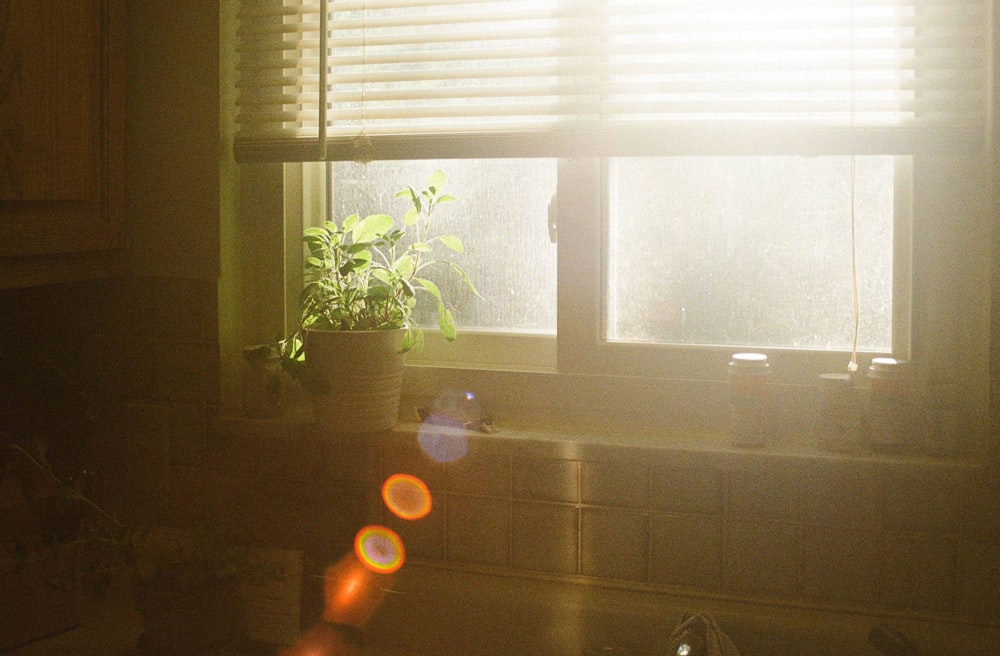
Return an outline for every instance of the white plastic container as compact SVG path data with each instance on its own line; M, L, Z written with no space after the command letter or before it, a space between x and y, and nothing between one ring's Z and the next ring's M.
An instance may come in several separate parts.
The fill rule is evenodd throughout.
M912 435L911 406L910 402L911 386L911 373L908 361L887 357L873 358L867 374L870 384L867 419L869 444L874 451L885 452L898 452L908 450L915 445Z

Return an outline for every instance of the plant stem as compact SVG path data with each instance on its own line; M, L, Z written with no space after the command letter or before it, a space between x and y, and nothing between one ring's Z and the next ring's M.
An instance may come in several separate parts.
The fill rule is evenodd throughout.
M116 528L122 528L122 524L113 516L87 497L55 475L51 468L44 463L38 460L25 449L18 444L10 443L8 446L18 452L40 471L44 473L62 489L68 492L71 497L82 502L93 510L113 523Z

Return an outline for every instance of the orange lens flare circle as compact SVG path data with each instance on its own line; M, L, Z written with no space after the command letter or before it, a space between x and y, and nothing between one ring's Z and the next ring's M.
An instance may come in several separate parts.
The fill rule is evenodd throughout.
M382 498L388 509L401 519L408 520L415 520L420 519L428 515L432 507L432 497L428 487L420 478L407 474L395 474L387 478L382 488Z
M363 565L372 571L382 574L387 574L395 572L401 568L405 557L403 544L399 535L390 529L383 526L368 526L360 530L356 535L354 543L355 553Z

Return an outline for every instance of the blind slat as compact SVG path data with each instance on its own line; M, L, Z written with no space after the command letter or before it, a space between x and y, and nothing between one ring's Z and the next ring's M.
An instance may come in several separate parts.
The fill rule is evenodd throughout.
M923 148L963 148L981 141L986 129L989 70L988 0L764 0L756 3L734 0L244 0L239 12L236 151L238 159L306 159L351 157L347 143L362 132L375 138L376 156L408 150L391 144L410 144L425 157L452 150L456 139L465 139L464 156L491 156L520 148L521 154L611 154L635 150L635 131L642 130L644 149L658 147L672 153L680 142L661 138L679 129L714 143L714 133L743 130L758 135L742 141L765 150L769 138L779 144L844 151L860 148L857 133L893 153L914 152Z

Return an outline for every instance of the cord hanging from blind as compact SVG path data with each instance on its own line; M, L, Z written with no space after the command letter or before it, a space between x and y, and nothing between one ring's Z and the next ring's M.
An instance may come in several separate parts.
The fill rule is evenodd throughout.
M860 312L857 255L856 226L856 154L851 151L849 164L850 168L849 178L850 198L850 248L853 316L853 332L851 354L848 366L849 373L854 375L858 370L858 346L860 322ZM852 132L856 127L856 84L855 80L856 64L855 60L856 28L855 0L852 0L850 9L851 17L851 47L850 51L851 65L851 86L850 90L851 106L851 126Z
M670 0L243 0L240 8L237 159L247 160L355 159L352 140L365 133L377 158L693 154L706 153L899 154L980 149L985 132L989 69L988 0L859 0L852 14L850 0L701 0L695 3Z

